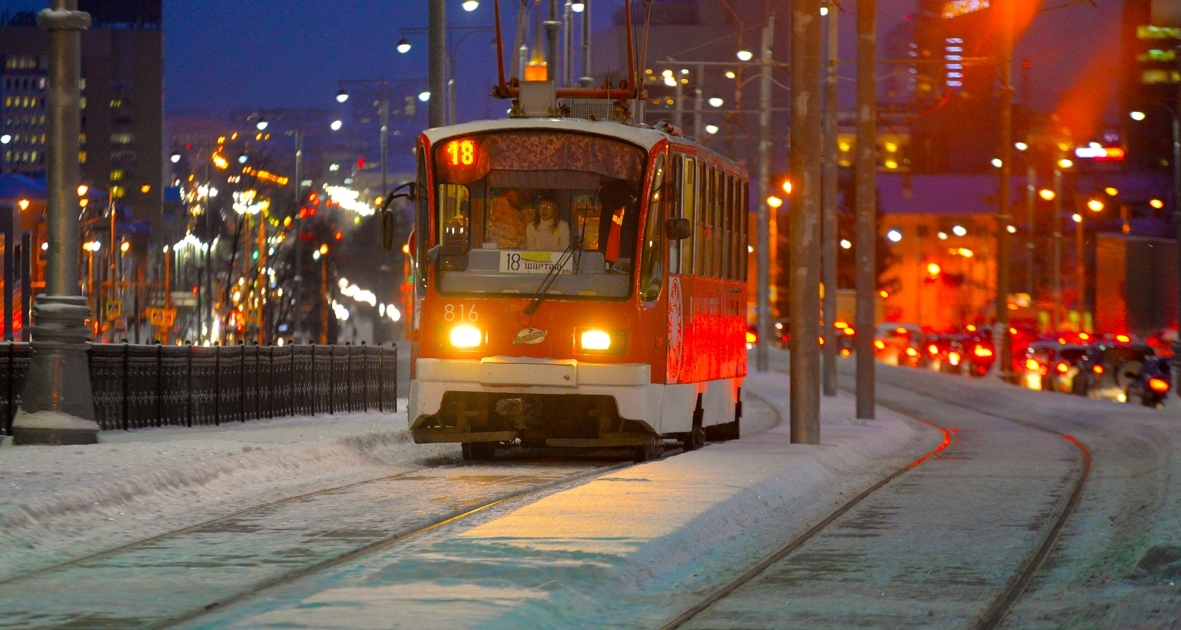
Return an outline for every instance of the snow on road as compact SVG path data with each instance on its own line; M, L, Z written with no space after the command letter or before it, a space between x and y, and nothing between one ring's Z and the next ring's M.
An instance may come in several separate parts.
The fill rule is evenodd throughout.
M824 446L791 445L787 423L740 440L613 472L588 483L521 505L505 505L482 516L264 594L220 613L194 622L192 627L405 627L409 628L652 627L693 605L698 597L811 526L831 510L890 471L933 449L942 439L942 433L883 410L875 422L855 421L850 397L825 400L822 427ZM786 378L780 374L752 375L745 390L765 397L786 413Z

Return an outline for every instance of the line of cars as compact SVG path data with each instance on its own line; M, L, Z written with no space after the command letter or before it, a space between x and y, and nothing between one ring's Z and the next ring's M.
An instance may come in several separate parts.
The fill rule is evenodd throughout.
M1150 407L1163 406L1172 384L1169 356L1159 356L1157 349L1167 348L1166 344L1154 344L1125 335L1094 336L1081 333L1060 335L1056 338L1038 340L1029 344L1020 357L1021 364L1015 366L1019 384L1030 389L1059 392L1122 402L1137 402Z
M945 333L929 333L922 331L917 325L900 323L884 323L877 327L874 340L875 354L878 359L889 364L928 369L942 372L980 376L988 373L996 359L996 351L990 328L970 325L959 332Z

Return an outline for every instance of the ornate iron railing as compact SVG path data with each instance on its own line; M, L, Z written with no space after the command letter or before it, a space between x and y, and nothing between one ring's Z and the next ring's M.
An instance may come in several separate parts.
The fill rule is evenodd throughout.
M96 420L103 430L169 426L200 426L286 416L372 410L397 410L397 348L373 346L177 346L118 344L92 344L88 353ZM0 434L9 435L32 354L30 343L0 343Z

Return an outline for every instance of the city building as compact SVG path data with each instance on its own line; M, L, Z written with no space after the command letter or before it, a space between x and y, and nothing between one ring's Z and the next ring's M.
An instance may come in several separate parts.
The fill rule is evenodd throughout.
M163 107L163 60L160 0L80 0L78 9L92 14L92 26L82 34L82 142L79 156L83 182L111 194L116 203L129 209L134 220L151 224L160 217L164 190ZM34 12L0 13L0 133L10 137L0 150L4 170L42 178L45 174L47 49L48 33L37 26Z
M1171 169L1172 151L1172 115L1170 110L1175 107L1181 72L1176 50L1181 44L1181 29L1152 25L1151 0L1124 0L1122 14L1120 58L1120 114L1125 133L1129 163L1137 167L1167 171Z

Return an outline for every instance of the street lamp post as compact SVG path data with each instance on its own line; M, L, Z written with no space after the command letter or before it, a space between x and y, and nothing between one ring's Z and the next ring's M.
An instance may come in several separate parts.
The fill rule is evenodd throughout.
M446 115L442 117L442 121L437 125L431 122L432 127L457 123L456 100L454 92L456 83L457 53L461 44L468 36L478 33L495 33L495 27L472 26L474 27L445 27L443 32L460 31L464 32L455 43L444 47L444 62L443 73L446 78L446 94L434 89L434 80L430 78L429 91L432 95L439 95L430 101L430 111L434 113L437 99L444 99L445 105L443 109ZM399 33L402 37L397 48L399 52L404 54L410 51L412 46L405 36L426 33L430 35L429 29L419 28L399 28ZM550 66L552 72L558 72L557 66ZM433 69L427 73L433 75Z
M79 251L75 189L80 179L78 158L80 129L81 32L89 27L90 15L77 10L77 0L53 0L52 7L38 13L38 23L49 32L49 62L47 98L47 212L49 255L45 293L38 296L33 307L33 354L20 407L13 421L12 429L14 444L96 444L99 427L94 420L94 409L87 355L89 332L84 322L92 315L86 301L79 291L77 261Z

